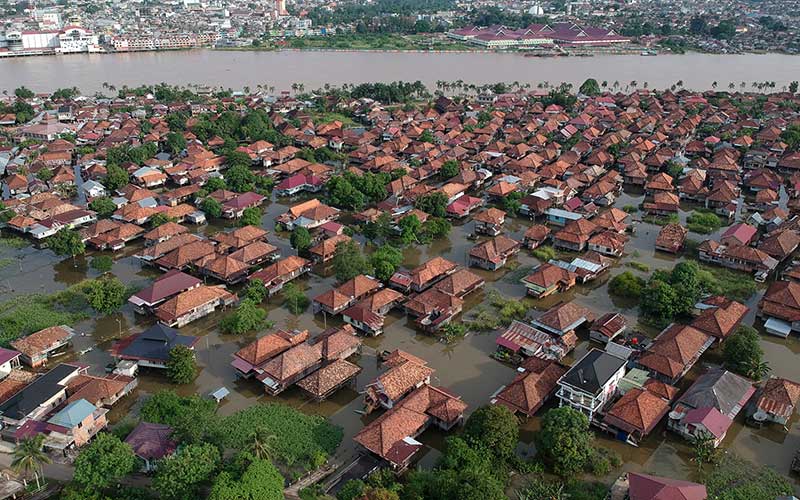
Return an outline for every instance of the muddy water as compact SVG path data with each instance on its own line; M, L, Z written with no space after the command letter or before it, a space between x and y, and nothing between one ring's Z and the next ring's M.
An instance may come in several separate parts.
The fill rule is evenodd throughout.
M340 454L345 457L355 453L351 437L374 416L363 416L355 412L361 408L360 390L379 373L376 352L400 348L427 360L436 371L434 382L460 394L472 409L487 403L493 392L513 379L515 369L491 359L496 333L472 334L448 346L416 331L404 315L391 313L383 336L365 339L365 349L357 363L364 369L357 379L356 389L342 389L324 403L309 402L296 387L274 398L265 396L254 381L237 381L229 364L233 353L265 332L238 337L221 335L216 326L225 313L217 313L185 326L181 332L203 337L197 347L199 374L193 383L175 388L158 371L141 371L138 391L124 400L109 413L114 423L134 414L146 395L168 387L184 394L206 394L223 385L231 389L231 395L221 404L220 413L229 414L258 402L277 400L307 412L326 416L346 430ZM653 336L658 332L637 323L636 304L611 298L607 292L609 278L628 269L641 276L647 275L626 265L631 262L644 263L652 269L671 269L680 258L653 251L659 226L639 222L624 255L611 271L594 282L542 300L526 298L524 287L508 273L539 264L534 257L524 250L498 272L475 271L487 280L486 288L466 298L464 315L481 303L492 288L526 303L533 318L560 301L575 301L599 314L614 310L625 315L633 328ZM60 260L48 251L29 248L19 250L0 248L0 258L11 258L13 263L0 270L0 285L6 298L24 293L55 291L98 274L88 266L91 257ZM77 325L78 336L62 360L79 360L92 366L91 371L99 374L111 359L106 351L116 339L148 327L153 320L136 315L127 306L114 315L89 319ZM628 469L680 477L691 477L695 470L686 444L665 433L662 425L636 449L601 435L597 438L620 453ZM788 476L791 458L800 445L800 427L795 416L787 432L777 428L752 429L737 421L727 437L724 446L758 463L769 464ZM466 238L473 230L473 222L455 224L450 237L425 247L411 247L404 250L404 264L410 268L438 255L465 265L469 248L476 243ZM797 340L762 336L762 345L774 374L800 380L800 364L795 362L800 345ZM280 297L273 297L264 306L276 328L304 328L316 333L341 321L307 313L295 317L280 305ZM140 248L141 242L114 255L113 273L126 282L144 287L159 273L141 265L132 255ZM270 232L269 241L281 248L284 256L292 253L286 233L275 233L274 218L297 200L272 201L266 208L262 224ZM297 281L311 298L335 284L330 269L315 269L314 273ZM421 437L430 448L420 462L425 466L435 463L445 436L431 429ZM540 423L536 417L522 425L521 453L532 454L533 435ZM519 240L530 222L522 220L507 221L506 233ZM615 206L638 205L642 200L642 193L632 192L624 194ZM568 361L576 360L592 346L585 337ZM216 224L193 229L208 235L225 227ZM697 366L682 383L684 387L698 375ZM693 206L682 206L681 218L685 219ZM747 303L754 310L760 293ZM690 238L702 240L702 235L690 234ZM752 311L746 323L756 320Z
M101 84L106 81L120 89L123 85L134 86L160 81L180 85L202 84L237 89L244 87L273 86L279 91L290 90L293 82L304 82L306 90L322 88L324 84L340 85L346 83L406 81L420 80L433 91L437 80L454 81L459 80L478 84L516 81L534 86L541 82L569 82L579 86L587 77L618 84L622 91L633 80L648 88L666 89L681 79L687 88L700 90L711 89L714 81L723 89L731 82L737 85L745 81L748 87L752 81L775 81L778 89L796 79L800 68L800 57L776 54L715 55L711 54L661 55L657 57L641 57L637 55L598 55L594 57L547 58L526 58L517 53L448 53L300 51L266 52L191 50L116 54L75 54L59 57L6 58L0 61L0 89L11 90L23 85L37 92L50 92L59 87L76 86L88 94L107 91Z

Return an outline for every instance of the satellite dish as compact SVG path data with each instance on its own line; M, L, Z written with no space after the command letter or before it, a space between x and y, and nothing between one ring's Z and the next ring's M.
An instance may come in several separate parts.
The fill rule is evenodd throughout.
M675 411L671 411L668 416L669 416L670 419L675 420L680 420L685 415L681 412Z

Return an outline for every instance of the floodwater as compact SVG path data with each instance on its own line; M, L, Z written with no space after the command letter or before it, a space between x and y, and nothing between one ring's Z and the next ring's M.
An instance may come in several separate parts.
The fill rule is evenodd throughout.
M231 394L221 405L220 414L229 414L256 403L277 400L307 412L322 415L344 428L346 434L338 456L349 457L356 453L351 437L375 415L365 417L356 412L363 407L359 391L379 373L376 353L399 348L425 359L436 371L433 382L461 395L470 407L468 412L487 403L498 388L514 379L515 369L491 358L497 332L472 334L451 344L444 344L427 335L418 333L403 314L391 313L383 336L365 339L365 348L357 363L364 369L357 379L356 390L345 387L324 403L309 402L296 387L274 398L265 395L254 380L237 380L230 364L232 354L264 332L242 336L221 335L216 326L225 313L216 313L184 327L181 332L203 337L197 347L199 374L194 382L177 388L178 393L204 395L223 385L231 389ZM486 288L467 297L464 314L478 306L492 288L507 296L519 298L530 308L529 317L536 316L559 301L575 301L599 315L613 310L625 314L632 328L653 336L658 332L637 324L637 305L613 299L606 293L609 278L627 269L642 276L646 274L626 266L632 261L643 263L653 269L671 269L679 258L654 252L654 241L660 227L640 222L627 247L627 253L610 272L591 283L539 301L525 297L525 288L514 278L527 267L538 265L538 261L525 250L498 272L476 271L487 280ZM0 270L0 289L6 298L24 293L56 291L98 274L88 266L89 258L58 260L51 252L30 247L18 250L0 247L0 258L13 258L13 263ZM622 454L626 469L678 477L693 477L695 470L689 447L675 436L666 434L662 425L636 449L599 434L598 440ZM72 347L59 361L78 360L91 365L91 371L101 374L111 359L106 351L116 339L150 326L152 319L136 316L127 305L117 314L80 322ZM787 432L774 426L756 430L744 426L740 417L728 434L724 446L757 463L768 464L787 476L793 454L800 448L800 427L795 416ZM404 264L410 268L438 254L464 266L469 248L475 243L466 238L473 228L472 221L455 225L449 238L437 241L427 247L410 247L404 251ZM796 338L784 339L762 336L762 345L774 374L800 381L800 364L794 362L800 347ZM113 423L134 415L145 396L164 388L176 389L160 372L142 370L138 390L119 403L109 414ZM306 313L296 317L281 306L279 295L264 305L276 328L301 328L316 333L340 321ZM127 283L145 286L159 273L141 265L132 255L140 248L141 242L114 255L113 273ZM286 232L276 234L273 219L298 200L273 200L266 208L262 224L270 232L269 241L279 247L284 255L292 253ZM311 298L335 284L329 269L315 269L314 273L297 281ZM420 439L429 447L420 463L426 467L434 464L443 444L443 434L429 429ZM522 424L520 451L527 456L533 453L532 440L540 419L535 418ZM508 221L505 233L519 240L530 222L523 220ZM622 195L616 206L637 205L642 201L642 193L630 192ZM592 346L585 336L568 361L576 360ZM753 324L755 307L762 290L747 302L752 310L745 323ZM209 235L225 226L215 224L194 229ZM683 388L701 371L698 365L681 384ZM692 208L686 205L680 215L683 219ZM703 235L690 234L690 238L701 240ZM714 359L718 352L703 357ZM91 346L94 350L78 354Z
M686 88L701 90L710 89L715 81L722 90L732 82L738 86L744 81L749 91L753 82L775 81L777 90L797 79L800 72L800 56L773 54L716 55L696 53L650 57L635 55L597 55L593 57L529 58L517 53L468 52L464 53L306 51L221 51L197 49L188 51L150 52L119 54L77 54L65 56L30 57L0 59L0 90L10 90L24 85L40 93L74 85L86 93L103 92L103 82L120 87L162 82L181 85L199 84L237 89L248 86L255 90L258 85L289 91L293 82L302 82L307 90L322 88L324 84L340 85L346 83L409 81L421 80L433 91L436 81L461 81L478 84L515 81L528 84L569 82L578 85L590 77L613 84L616 80L622 89L635 80L641 89L646 81L650 88L664 89L682 80Z

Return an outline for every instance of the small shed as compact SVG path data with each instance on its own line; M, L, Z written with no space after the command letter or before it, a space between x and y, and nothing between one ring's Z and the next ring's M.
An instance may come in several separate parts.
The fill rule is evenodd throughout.
M220 387L208 395L218 403L223 399L227 397L231 393L226 387Z

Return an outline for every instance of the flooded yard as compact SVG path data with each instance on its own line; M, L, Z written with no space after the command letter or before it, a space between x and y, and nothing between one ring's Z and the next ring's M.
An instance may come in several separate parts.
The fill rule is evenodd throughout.
M232 391L220 406L220 413L226 415L256 403L277 400L310 413L322 415L344 428L345 436L339 454L342 458L356 453L351 437L376 415L361 416L362 398L358 392L378 374L377 353L398 348L425 359L435 371L433 382L461 396L470 407L467 412L487 403L499 387L510 382L516 373L513 367L492 359L497 332L471 333L449 345L416 330L406 316L394 311L387 320L383 336L365 339L365 348L357 362L362 368L355 389L345 388L323 403L311 402L295 387L274 398L266 395L255 380L237 380L231 364L232 354L265 332L241 336L222 335L218 329L219 320L230 311L211 315L180 329L183 333L202 337L196 348L199 373L193 383L175 387L158 371L141 370L138 389L114 408L109 416L114 423L136 414L143 399L160 389L173 389L182 394L198 393L204 396L223 385ZM660 227L639 221L624 254L610 271L594 281L538 301L525 296L525 288L516 277L540 262L524 249L507 266L496 273L472 269L486 280L485 288L466 297L463 316L484 303L491 289L523 302L529 309L528 318L537 316L559 301L574 301L600 315L614 310L626 316L630 328L654 337L658 330L638 323L637 303L610 297L606 288L611 277L627 270L644 277L650 274L628 266L635 261L651 269L670 269L682 258L655 252L654 243ZM0 286L6 299L29 293L58 291L99 273L88 265L95 252L75 259L58 259L49 250L1 247L0 258L12 260L0 271ZM120 312L106 317L95 317L77 324L73 347L57 361L80 361L99 374L112 359L107 351L115 340L148 327L154 319L137 315L126 305ZM663 422L637 449L598 433L598 439L621 455L627 469L674 477L693 477L696 466L690 461L691 449L677 437L666 433ZM722 446L756 463L770 465L788 477L792 456L800 447L800 429L796 415L791 421L787 432L775 426L756 429L744 426L741 414ZM439 255L466 267L469 249L477 242L468 240L474 222L455 223L449 238L424 246L414 246L404 249L404 266L411 268ZM796 338L782 339L762 335L761 344L773 374L800 381L800 363L796 362L800 344ZM269 299L264 305L275 328L308 329L313 335L342 321L306 312L296 317L282 306L280 294ZM144 266L133 256L142 247L140 242L112 255L115 260L112 272L128 285L144 287L160 272ZM273 200L266 208L261 225L270 231L269 242L279 247L284 256L292 254L287 233L275 233L274 218L298 200ZM330 269L317 269L297 282L310 298L330 289L335 280ZM421 460L423 466L433 465L443 444L443 434L430 429L420 437L429 448ZM520 452L532 454L533 435L539 424L538 417L522 423ZM506 223L505 234L520 241L530 221L514 218ZM624 194L615 206L640 205L644 195L632 192ZM574 362L592 346L585 335L567 361ZM755 308L763 287L747 303L751 310L744 323L756 323ZM209 235L224 227L217 224L192 229ZM701 369L698 365L681 383L681 389L689 385ZM702 361L713 361L719 354L711 351ZM693 207L685 206L680 214L683 221ZM689 238L700 241L708 236L690 233Z

